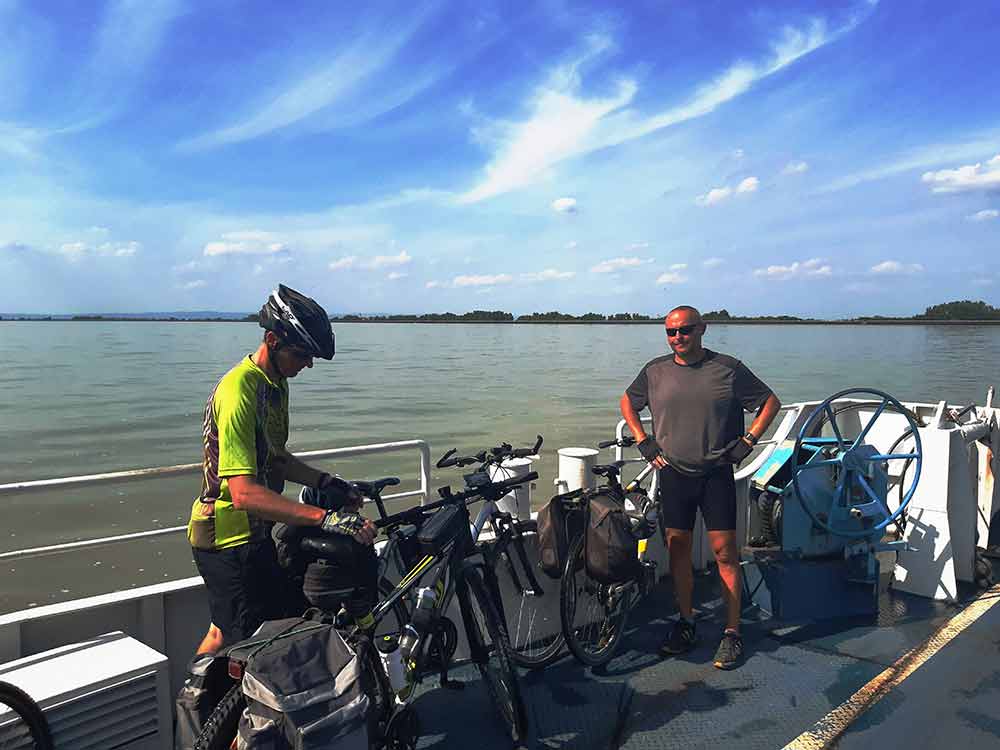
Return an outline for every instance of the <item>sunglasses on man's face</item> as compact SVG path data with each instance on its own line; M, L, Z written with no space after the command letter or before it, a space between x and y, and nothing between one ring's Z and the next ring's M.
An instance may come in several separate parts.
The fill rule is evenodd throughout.
M294 357L300 360L305 360L310 358L313 356L311 352L295 347L287 347L286 350Z
M674 337L680 334L685 335L689 335L697 329L697 324L693 325L688 325L674 328L666 327L666 333L668 337Z

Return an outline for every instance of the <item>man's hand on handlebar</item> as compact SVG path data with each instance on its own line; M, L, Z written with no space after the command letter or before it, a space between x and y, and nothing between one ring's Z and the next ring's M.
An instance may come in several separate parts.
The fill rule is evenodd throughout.
M363 518L358 512L343 510L341 511L327 511L320 526L325 533L335 533L352 537L357 542L364 545L372 545L378 534L378 528L368 519Z

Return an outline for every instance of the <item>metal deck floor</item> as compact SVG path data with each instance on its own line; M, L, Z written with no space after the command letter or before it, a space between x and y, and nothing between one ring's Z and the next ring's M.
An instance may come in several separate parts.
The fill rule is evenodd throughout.
M668 580L663 582L630 614L629 627L619 653L603 670L593 674L567 655L544 671L520 674L531 729L526 747L565 750L591 748L717 750L734 746L744 750L781 748L807 730L911 649L926 640L963 607L936 603L901 594L884 593L878 625L856 619L825 622L821 626L775 629L768 619L742 625L747 658L740 668L726 673L713 667L711 662L722 628L713 574L696 579L699 645L691 654L664 660L657 652L675 609ZM943 747L1000 748L1000 608L993 607L852 724L834 746L842 750L869 747L939 748ZM454 671L455 678L469 681L464 691L439 690L436 678L428 679L414 704L424 728L419 748L509 748L477 673L467 667Z

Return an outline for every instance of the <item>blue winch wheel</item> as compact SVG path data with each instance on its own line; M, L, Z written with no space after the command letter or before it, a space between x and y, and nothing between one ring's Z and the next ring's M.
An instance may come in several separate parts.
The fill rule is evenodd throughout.
M792 476L795 492L803 508L817 526L832 534L843 537L864 538L882 531L902 515L916 489L922 466L922 448L918 429L919 425L909 410L891 395L873 388L850 388L831 395L818 405L802 426L796 440L793 457L794 463ZM836 506L848 507L854 482L858 484L871 501L882 511L882 518L870 528L858 529L836 528L814 510L812 499L804 490L799 477L805 472L829 466L840 466L840 479L830 502L830 511ZM888 462L894 460L914 461L913 481L895 511L890 511L883 498L878 497L859 468L874 462ZM873 426L886 409L890 406L907 420L914 442L913 453L872 454L860 450ZM843 436L836 422L836 413L832 406L838 400L857 397L874 398L878 404L873 414L856 438L849 442ZM836 453L833 457L802 463L802 447L810 448L831 447L835 438ZM812 437L811 432L824 419L828 420L834 435L833 439ZM830 519L834 514L828 511L825 518ZM905 471L899 481L905 480Z

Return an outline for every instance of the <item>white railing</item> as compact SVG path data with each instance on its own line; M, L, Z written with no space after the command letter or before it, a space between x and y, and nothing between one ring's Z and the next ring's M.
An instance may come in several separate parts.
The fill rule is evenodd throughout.
M21 492L70 487L87 484L100 484L181 475L202 470L202 463L193 463L170 466L13 483L0 484L0 496ZM384 495L382 500L389 501L419 496L422 504L426 503L429 490L431 462L429 444L423 440L406 440L394 442L311 451L293 454L304 459L340 458L397 452L414 449L419 451L420 489ZM0 562L46 554L92 548L184 532L188 526L184 525L113 536L10 551L0 554Z

